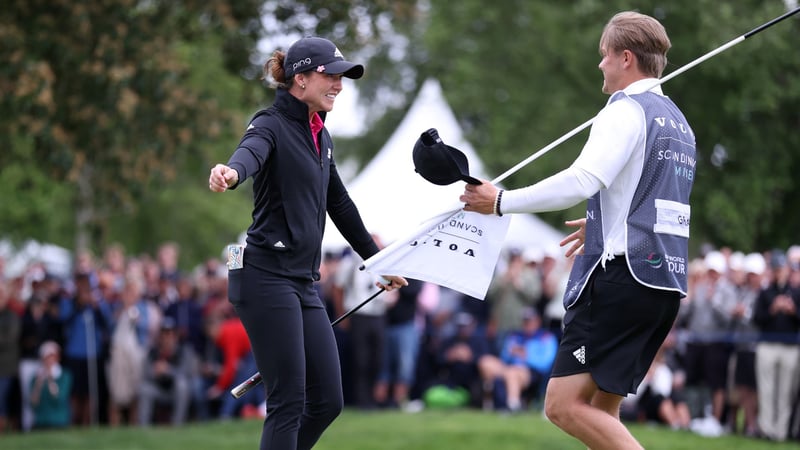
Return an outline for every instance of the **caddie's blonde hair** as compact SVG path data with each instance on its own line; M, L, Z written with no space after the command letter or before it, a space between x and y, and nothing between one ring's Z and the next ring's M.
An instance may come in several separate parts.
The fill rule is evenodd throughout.
M663 25L654 18L637 12L627 11L618 13L609 20L602 33L599 46L602 54L602 48L618 53L624 50L630 50L636 57L639 69L646 75L657 78L661 76L667 64L667 53L671 46L670 40Z

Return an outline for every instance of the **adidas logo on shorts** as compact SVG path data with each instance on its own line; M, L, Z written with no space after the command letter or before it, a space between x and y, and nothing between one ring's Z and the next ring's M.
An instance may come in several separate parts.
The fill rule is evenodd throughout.
M581 346L581 347L573 352L573 354L576 358L582 365L586 363L585 354L585 346Z

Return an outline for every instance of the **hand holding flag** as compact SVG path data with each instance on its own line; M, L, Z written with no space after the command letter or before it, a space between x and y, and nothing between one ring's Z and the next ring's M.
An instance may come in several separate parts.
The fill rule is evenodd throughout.
M405 238L394 242L366 261L362 268L372 273L392 273L429 282L450 288L476 298L484 299L493 275L510 223L510 218L483 214L493 212L493 206L471 210L472 204L464 206L457 204L445 212L428 220ZM427 180L439 185L451 184L460 180L467 181L467 190L473 192L487 192L492 204L499 190L490 183L470 177L468 161L462 152L444 144L435 129L429 129L421 134L412 152L417 172Z

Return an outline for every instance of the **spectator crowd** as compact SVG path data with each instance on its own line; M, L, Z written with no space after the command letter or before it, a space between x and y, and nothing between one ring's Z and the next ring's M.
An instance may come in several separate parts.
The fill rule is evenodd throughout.
M33 260L24 270L9 274L0 257L0 433L96 424L142 426L265 416L264 389L254 389L238 400L227 392L257 371L245 331L227 299L227 272L222 258L212 258L190 271L179 270L180 248L167 241L152 255L129 255L118 245L109 246L98 256L82 251L75 256L71 276L65 279L49 273L45 265ZM378 296L334 327L340 352L346 405L364 410L399 408L410 413L425 408L478 408L510 414L540 409L559 339L564 311L561 301L572 261L554 250L529 249L504 253L484 302L427 282L410 279L408 287ZM725 249L709 249L686 265L690 294L683 299L678 319L639 389L623 401L623 420L653 422L710 436L732 433L777 441L800 440L800 245L788 249L746 254ZM360 259L346 251L325 254L317 287L333 321L376 292L373 276L358 270Z

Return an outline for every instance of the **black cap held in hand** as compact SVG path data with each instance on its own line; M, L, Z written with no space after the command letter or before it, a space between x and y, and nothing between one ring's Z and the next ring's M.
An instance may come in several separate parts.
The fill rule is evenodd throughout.
M421 134L414 147L412 154L416 172L429 182L439 185L448 185L461 180L470 184L479 185L481 181L469 175L469 167L466 155L458 149L444 144L434 127Z

